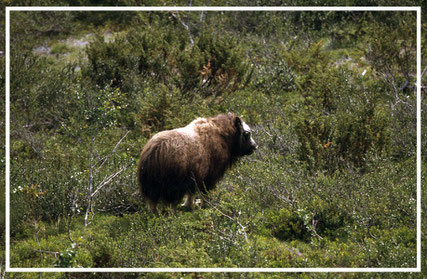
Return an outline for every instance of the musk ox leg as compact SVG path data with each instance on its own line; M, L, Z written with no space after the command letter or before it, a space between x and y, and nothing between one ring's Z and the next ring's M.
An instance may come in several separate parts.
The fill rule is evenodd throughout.
M150 199L146 197L144 197L145 202L148 206L148 208L150 212L155 213L157 212L157 202L155 202Z
M188 207L192 208L194 204L194 195L193 195L189 193L188 192L185 196L185 202L181 205L184 207Z
M175 204L170 204L170 208L173 215L175 215L177 211L177 205Z
M203 199L201 197L200 199L196 199L194 203L200 207L201 208L205 208L205 203Z
M193 206L200 206L198 207L203 208L205 207L205 203L203 199L201 198L195 198L195 195L189 194L188 195L187 193L186 198L183 204L181 204L182 207L193 208L195 207Z

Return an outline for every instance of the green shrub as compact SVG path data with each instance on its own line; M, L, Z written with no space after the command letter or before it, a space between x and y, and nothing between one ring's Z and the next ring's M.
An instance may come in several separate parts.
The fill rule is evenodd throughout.
M296 239L306 241L310 238L311 234L309 229L307 228L308 224L308 217L303 211L299 211L290 210L283 208L278 211L272 212L266 214L268 219L267 225L272 230L272 235L283 241L291 241Z
M416 61L415 18L411 15L404 15L401 20L392 24L388 24L383 22L375 22L367 32L367 47L362 48L367 60L374 70L374 78L383 79L384 95L387 96L390 109L393 116L391 126L392 130L393 156L400 158L407 158L415 154L416 146L416 96L415 91L416 77Z
M137 28L132 30L110 42L105 42L103 36L98 35L86 50L89 61L88 68L83 70L83 75L91 78L100 88L110 83L113 88L120 87L121 91L126 93L128 104L132 104L133 99L136 94L151 84L164 83L169 83L180 91L183 97L192 99L200 94L205 97L211 96L217 97L223 94L232 92L245 84L248 79L248 68L241 45L229 36L225 35L220 36L205 32L197 38L194 45L188 45L182 38L182 34L177 34L173 29L162 27L163 32L155 33L151 29Z
M70 247L72 248L67 248L64 252L60 253L57 260L54 264L55 267L63 267L61 268L70 267L75 267L75 263L76 261L75 259L76 255L76 251L75 251L73 246Z
M295 123L293 129L298 137L299 143L299 159L305 163L310 170L326 170L331 173L338 168L347 167L349 162L355 167L359 168L364 166L367 154L372 151L379 153L388 152L391 144L391 127L390 122L391 114L387 104L387 98L383 96L383 91L379 86L370 84L356 72L352 72L340 67L329 67L330 59L327 53L321 49L322 43L317 43L306 50L287 54L287 61L297 73L298 97L295 97L295 110L291 112Z

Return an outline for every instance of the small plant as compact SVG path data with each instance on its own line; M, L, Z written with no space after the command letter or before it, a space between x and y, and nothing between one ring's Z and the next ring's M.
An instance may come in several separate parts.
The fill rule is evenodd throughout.
M268 216L267 226L271 229L272 235L283 241L290 241L298 239L299 240L306 241L312 236L308 227L308 220L310 219L303 211L299 210L295 211L283 208L276 212L271 211L267 216Z
M76 244L74 243L72 243L71 247L67 248L64 252L59 253L58 259L57 260L54 264L54 268L55 267L65 268L76 267L76 258L77 252L75 248L76 248Z

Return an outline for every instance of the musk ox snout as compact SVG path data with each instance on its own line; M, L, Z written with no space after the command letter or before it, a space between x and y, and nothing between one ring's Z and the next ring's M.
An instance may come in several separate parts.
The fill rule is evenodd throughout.
M257 145L251 135L251 129L241 118L231 113L210 118L198 118L185 127L164 131L157 134L148 141L141 153L138 168L138 181L141 193L151 210L155 210L158 203L163 202L167 204L176 205L187 195L186 205L192 207L194 196L197 192L206 193L215 187L216 183L222 178L226 170L240 157L251 154L256 150Z

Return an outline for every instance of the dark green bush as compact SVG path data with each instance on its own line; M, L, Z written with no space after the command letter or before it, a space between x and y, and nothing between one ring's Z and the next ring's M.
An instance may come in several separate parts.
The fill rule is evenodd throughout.
M288 62L296 72L299 97L295 97L295 110L291 112L295 123L294 128L299 140L299 158L307 164L308 168L313 170L322 169L331 172L338 168L347 167L349 162L357 168L363 167L367 152L374 151L379 153L389 151L391 140L391 129L389 120L391 116L386 97L382 97L383 91L376 86L364 86L365 80L356 72L352 72L338 67L329 67L328 64L332 63L327 53L321 49L321 42L309 47L308 53L304 54L295 52L287 54Z
M137 28L130 31L121 37L117 37L110 42L106 42L102 35L98 35L88 48L89 68L83 72L89 76L101 87L111 83L114 88L119 87L125 92L130 92L134 87L130 82L130 77L136 76L141 84L152 82L171 83L181 90L183 95L200 87L207 87L214 91L208 93L215 96L219 95L226 91L233 91L245 82L247 68L241 47L232 37L226 35L216 36L208 32L203 33L196 41L194 45L190 45L183 40L183 34L178 33L173 29L163 27L164 32L156 33L151 28Z
M278 211L274 212L266 213L268 221L267 220L267 225L272 232L273 236L274 236L283 241L300 240L307 241L311 235L310 230L306 227L308 227L307 219L303 212L299 211L294 211L283 208Z
M259 88L268 94L274 95L279 94L283 94L287 92L292 91L296 89L295 79L295 75L288 63L283 58L279 56L277 60L271 61L265 61L262 63L257 64L256 74L254 77L256 81L256 87Z
M393 145L393 156L401 158L406 158L415 154L416 146L416 87L416 46L415 33L416 29L413 16L406 16L404 21L392 24L388 24L381 22L372 25L368 31L367 44L363 51L367 60L374 70L374 77L383 80L384 95L387 97L390 110L393 116L393 121L391 124L392 133L391 138Z
M69 267L67 268L75 266L75 260L76 252L73 248L69 248L64 251L65 252L60 253L57 260L54 265L56 267L64 268Z

